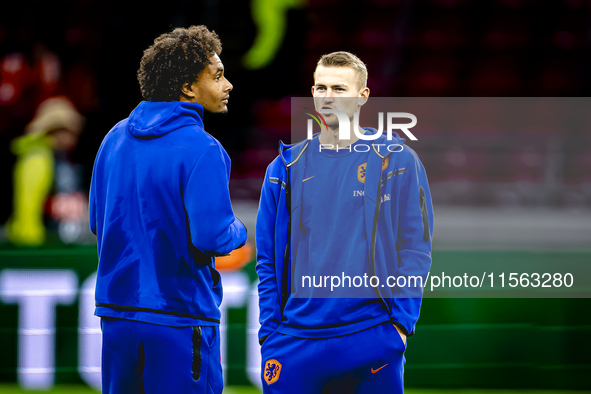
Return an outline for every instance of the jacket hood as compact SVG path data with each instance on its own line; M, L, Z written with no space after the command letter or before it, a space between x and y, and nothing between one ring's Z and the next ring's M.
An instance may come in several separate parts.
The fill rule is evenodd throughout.
M294 144L285 144L281 140L279 147L279 155L288 167L296 163L308 147L310 140L304 140ZM396 132L392 132L392 139L390 143L395 144L404 145L405 139L400 137ZM366 142L368 143L376 144L383 144L387 137L387 132L384 130L381 137L375 140ZM373 134L377 133L378 129L367 127L362 128ZM317 138L321 133L316 133L312 138ZM374 148L372 151L377 152Z
M184 127L195 125L203 128L203 107L198 103L192 103L177 101L168 102L142 101L134 110L129 117L128 130L131 135L137 138L158 138L175 130Z

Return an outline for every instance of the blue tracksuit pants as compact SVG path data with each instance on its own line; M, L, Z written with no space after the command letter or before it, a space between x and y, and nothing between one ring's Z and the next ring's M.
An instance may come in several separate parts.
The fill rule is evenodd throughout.
M219 326L173 327L127 320L102 318L101 325L103 336L102 361L102 385L104 394L165 393L183 394L188 393L222 393L223 381L220 354Z
M353 334L338 337L321 339L304 339L275 332L267 338L262 347L262 370L263 392L267 394L304 393L308 394L347 393L403 393L404 353L406 346L396 329L389 323L384 323Z

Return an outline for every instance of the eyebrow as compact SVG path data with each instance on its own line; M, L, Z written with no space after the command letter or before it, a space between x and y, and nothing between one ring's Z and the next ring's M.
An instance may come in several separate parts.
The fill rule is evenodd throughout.
M350 87L346 84L334 84L329 86L334 89L335 88L346 88ZM314 85L317 87L326 87L327 85L322 83L318 83Z

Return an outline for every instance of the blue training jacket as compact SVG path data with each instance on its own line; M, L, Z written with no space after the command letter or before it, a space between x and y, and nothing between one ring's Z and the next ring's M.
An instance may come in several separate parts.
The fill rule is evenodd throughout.
M431 245L433 230L433 208L425 169L416 154L396 133L392 133L394 138L389 142L384 135L374 141L366 141L372 144L366 168L364 187L364 210L365 232L369 248L369 259L368 275L387 276L420 276L425 283L431 264ZM257 263L256 270L260 281L258 286L261 327L259 331L259 339L261 343L282 324L283 310L291 291L291 263L290 242L297 242L298 227L301 204L301 187L291 186L302 184L304 173L303 159L310 141L308 140L292 145L280 144L279 155L267 168L261 194L256 226ZM414 334L422 300L423 288L408 286L389 288L375 288L387 318L409 336ZM398 144L403 147L399 152L389 152L384 145ZM381 199L386 194L390 194L391 204L382 204ZM321 321L318 326L330 325L331 321ZM373 134L377 131L367 127ZM341 210L346 213L346 206Z
M247 235L243 223L234 216L229 194L230 159L220 143L203 129L203 108L200 104L183 102L150 102L140 103L128 118L118 123L105 137L95 160L90 192L89 215L91 231L97 235L99 261L96 290L96 315L134 320L172 326L219 325L222 292L220 276L215 267L215 256L226 255L245 244Z

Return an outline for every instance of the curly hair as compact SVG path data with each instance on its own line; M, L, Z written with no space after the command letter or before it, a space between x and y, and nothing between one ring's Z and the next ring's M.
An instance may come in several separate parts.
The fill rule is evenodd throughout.
M177 101L182 96L181 88L184 83L196 81L198 75L210 62L209 58L215 54L219 55L222 50L221 42L215 31L209 31L206 26L200 25L187 28L176 28L172 32L163 34L156 38L153 45L144 51L137 74L142 95L145 100L160 101Z

